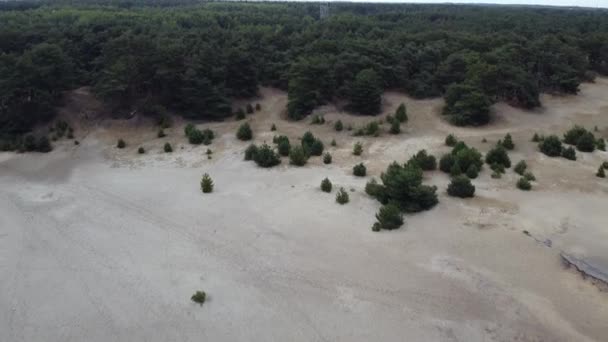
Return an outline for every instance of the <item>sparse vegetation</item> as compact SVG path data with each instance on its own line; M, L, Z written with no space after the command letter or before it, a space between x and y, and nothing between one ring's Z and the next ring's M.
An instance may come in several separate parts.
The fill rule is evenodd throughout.
M512 140L512 136L508 133L507 133L504 138L501 145L507 150L513 150L515 146Z
M168 142L167 141L164 145L164 149L163 147L165 153L169 153L173 152L173 150L171 144Z
M192 301L198 304L203 305L206 300L206 293L203 291L196 291L195 294L192 295L191 298Z
M358 164L353 167L353 175L360 177L365 177L366 175L366 168L364 164L362 163Z
M500 164L506 168L511 168L511 162L506 150L503 146L504 146L504 141L502 145L498 144L486 154L485 160L487 164L492 165L496 164Z
M391 125L389 131L390 134L394 134L395 135L400 133L401 131L400 122L397 120L392 120Z
M162 138L166 136L166 135L163 129L162 128L158 130L157 136L158 138Z
M542 140L539 144L539 148L541 152L550 157L559 157L562 153L562 144L558 137L554 135L550 135Z
M391 203L382 206L376 215L377 222L374 225L381 229L391 230L396 229L402 226L404 222L403 218L403 214L398 206Z
M521 160L515 165L514 170L517 174L522 175L523 175L527 168L527 163L523 160Z
M251 103L248 103L246 106L246 110L247 114L251 114L254 113L254 109Z
M445 143L446 146L453 147L459 142L453 134L448 134L450 135L446 136Z
M329 152L325 152L325 154L323 156L323 163L326 164L331 164L332 162L332 157L330 153Z
M334 130L338 132L342 131L343 129L343 124L341 120L337 120L334 125Z
M528 171L523 174L523 178L524 178L529 181L536 181L536 178L532 172Z
M258 147L254 144L250 144L245 151L244 155L244 159L245 161L254 160L255 156L256 155L258 151Z
M526 191L531 190L532 186L529 180L528 181L525 177L521 177L516 184L518 189Z
M261 167L266 168L272 167L278 165L281 161L279 155L268 145L264 143L263 145L259 147L252 157L256 164Z
M205 173L202 178L201 181L201 189L203 193L209 193L213 192L214 186L214 185L213 181L209 175L210 174Z
M349 202L349 196L345 189L341 187L338 191L336 195L336 202L342 205L343 205Z
M596 176L600 178L604 178L606 177L605 174L604 167L602 166L600 166L597 171Z
M408 121L407 110L405 104L401 103L397 109L395 113L395 118L399 123L403 123Z
M353 155L358 156L360 156L362 153L363 152L362 145L360 142L356 142L353 148Z
M311 124L321 125L325 123L325 120L323 116L319 115L314 115L311 121Z
M122 149L126 147L126 143L123 139L119 139L117 143L117 148Z
M473 197L475 192L475 186L472 185L470 179L463 175L459 176L453 177L447 189L447 191L450 196L464 198Z
M284 136L280 136L277 140L277 145L278 153L282 156L288 156L291 149L291 145L289 140L288 137Z
M577 159L575 150L573 147L569 146L570 147L564 148L563 147L562 152L561 155L562 157L569 160L573 160L573 161Z
M236 136L239 140L243 141L247 141L252 139L253 137L253 133L249 124L248 123L244 123L239 126L239 127L237 131Z
M333 147L336 147L337 145L335 138L334 140L333 138L330 145Z
M256 103L255 108L256 111L260 111L261 109L261 105L260 103Z
M436 169L437 165L436 158L432 155L427 154L427 150L420 150L419 152L409 159L408 163L412 163L416 165L425 171L431 171Z
M309 148L309 154L312 156L320 156L322 155L324 150L324 146L321 140L319 139L315 139Z
M290 164L297 166L302 166L306 164L308 160L309 156L308 153L303 147L299 146L295 146L290 149L289 156L290 160Z
M332 185L331 181L327 178L326 178L322 180L320 187L323 192L325 192L330 193L332 189Z
M274 123L271 125L271 129L269 130L273 131L276 131L277 129L276 125Z
M238 108L235 114L236 120L242 120L246 118L246 116L245 112L242 108Z

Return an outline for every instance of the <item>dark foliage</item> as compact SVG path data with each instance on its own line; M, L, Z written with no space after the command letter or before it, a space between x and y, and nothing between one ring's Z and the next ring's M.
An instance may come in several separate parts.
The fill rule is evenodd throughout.
M490 165L499 164L506 168L510 168L511 162L507 152L503 145L497 145L487 153L485 159L486 163Z
M391 230L396 229L402 226L404 222L403 218L403 214L398 206L390 203L381 207L376 215L377 223L378 227L382 229Z
M569 146L569 147L563 149L561 155L563 157L569 160L575 160L577 159L575 150L573 147Z
M268 144L264 144L257 149L257 150L252 156L253 159L258 166L266 168L272 167L278 165L281 161L279 156Z
M243 123L245 124L240 125L237 131L236 136L239 140L245 141L250 140L252 139L253 135L250 125L247 123Z
M437 165L436 158L432 155L427 154L426 150L420 150L417 154L412 157L408 162L416 165L425 171L431 171L436 169Z
M330 180L327 178L326 178L322 180L320 187L323 192L331 192L332 188L332 184Z
M308 160L309 156L309 155L305 148L304 148L300 146L295 146L290 149L289 156L290 160L290 164L297 166L302 166L306 164Z
M323 156L323 163L326 164L331 164L332 162L332 155L328 152L326 152Z
M475 186L472 185L470 180L468 177L461 175L462 176L457 176L453 178L448 186L447 191L450 196L458 197L462 198L473 197L475 192Z
M548 156L552 157L556 157L562 155L562 144L558 137L554 135L550 135L544 139L539 143L539 148L541 152Z
M523 177L519 179L516 185L517 185L517 189L518 188L525 191L531 190L532 186L529 180L524 177Z
M366 168L364 164L362 163L358 164L353 167L353 175L360 177L365 177L366 175Z
M349 202L349 196L345 189L344 188L340 188L337 193L336 196L336 202L342 205L343 205Z

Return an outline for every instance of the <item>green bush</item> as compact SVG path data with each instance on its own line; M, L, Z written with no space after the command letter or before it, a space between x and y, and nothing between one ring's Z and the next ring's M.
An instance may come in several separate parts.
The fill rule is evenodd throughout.
M503 175L499 172L495 171L491 174L491 178L496 179L500 179L502 176Z
M243 141L247 141L252 139L253 136L251 128L248 123L244 123L242 124L241 124L237 131L236 136L239 140Z
M364 164L362 163L358 164L353 167L353 174L356 176L361 177L365 177L366 175L366 168Z
M596 140L596 146L598 150L602 151L606 151L606 144L604 139L602 138L600 138Z
M403 122L408 122L407 109L405 105L406 104L401 103L397 109L395 113L395 118L398 122L402 123Z
M163 129L162 128L158 130L157 136L158 138L162 138L166 136L166 135Z
M432 155L427 154L427 150L421 150L411 158L407 163L413 163L420 167L423 171L431 171L436 169L437 165L436 158Z
M126 143L123 139L119 139L117 144L117 148L121 149L126 147Z
M541 141L541 137L537 134L539 133L534 133L533 138L530 140L533 142L539 142Z
M461 175L462 176L457 176L452 179L447 189L447 191L450 196L464 198L473 197L475 192L475 186L472 185L469 178Z
M462 168L461 168L459 163L457 162L455 162L450 170L450 176L454 177L462 174Z
M577 141L576 145L577 149L578 150L582 152L591 152L595 151L596 143L594 135L590 132L586 132L581 135Z
M396 205L389 203L381 207L376 215L377 223L379 227L383 229L390 230L396 229L402 226L404 221L400 208Z
M277 129L276 125L273 123L271 126L271 131L276 131Z
M335 122L334 127L335 131L339 132L343 130L343 124L341 120L339 120Z
M608 169L608 161L604 161L602 164L602 166L604 169Z
M184 133L187 137L188 136L192 133L191 132L195 130L196 128L193 124L189 123L184 128Z
M251 103L248 103L246 106L246 111L248 114L252 114L254 111L254 109Z
M491 164L490 167L493 171L500 174L504 174L505 172L505 168L503 164L495 163L493 164Z
M478 177L479 171L479 170L475 164L471 164L467 170L466 171L466 176L471 179L474 179Z
M138 149L138 153L140 154L144 154L145 153L145 149L143 147L139 147Z
M203 193L210 193L212 192L214 188L214 184L210 176L206 173L205 173L202 178L201 181L201 189Z
M201 305L203 305L206 299L206 293L203 291L196 291L195 294L192 295L191 298L192 301Z
M511 167L511 162L506 150L502 145L497 145L487 153L485 159L486 163L490 165L495 164L500 164L507 168Z
M505 136L503 142L502 140L502 145L505 149L509 150L513 150L515 146L514 145L511 135L508 132Z
M533 173L528 171L529 172L525 172L523 175L524 178L529 181L536 181L536 178Z
M515 165L514 170L517 174L522 175L523 175L527 168L527 163L523 160L521 160Z
M282 156L288 156L291 149L291 146L288 138L286 137L284 137L284 139L279 140L277 145L278 151L278 153Z
M342 205L343 205L349 202L349 196L345 189L341 187L338 191L336 195L336 202Z
M314 115L312 119L311 124L315 124L320 125L325 123L325 120L323 116L318 115Z
M440 158L439 165L439 169L444 172L446 173L450 173L453 166L456 162L456 158L451 154L445 154Z
M605 178L605 173L603 165L601 166L600 166L596 174L596 176L601 178Z
M380 132L380 128L379 125L377 121L371 121L373 122L369 122L365 127L365 135L372 136L379 136Z
M393 120L391 123L391 125L389 131L390 134L394 134L395 135L400 133L401 132L400 123L398 120Z
M449 134L446 138L445 141L445 145L450 146L448 147L453 147L459 142L453 134Z
M584 134L588 132L585 128L581 127L582 126L575 125L574 127L567 131L564 135L564 143L571 145L577 145L577 144L579 140Z
M308 153L307 152L303 147L299 146L295 146L290 149L289 156L290 160L290 164L297 166L302 166L306 164L309 157Z
M171 144L168 142L167 141L164 145L164 152L169 153L173 151Z
M326 164L331 164L332 162L332 157L330 153L328 152L326 152L323 156L323 163Z
M366 184L365 188L365 192L370 196L375 198L382 203L388 203L388 197L386 193L386 188L382 185L378 184L377 180L373 178Z
M576 160L577 158L575 149L570 146L568 147L563 149L562 152L561 156L569 160Z
M244 160L248 161L250 160L254 160L255 156L256 155L258 151L258 147L254 144L250 144L245 151L245 153Z
M324 146L321 140L316 138L310 147L309 154L312 156L320 156L322 155L324 150Z
M327 192L327 193L331 192L332 188L332 184L330 180L327 178L326 178L322 180L320 187L323 192Z
M187 137L190 144L198 145L202 144L205 139L205 137L201 131L197 129L192 129L189 133Z
M308 151L310 151L311 147L316 140L315 136L309 131L305 132L301 139L301 145Z
M517 183L517 188L519 188L521 190L527 191L531 189L532 187L531 183L525 178L523 177L519 179Z
M337 146L337 144L335 140L336 139L332 139L331 143L329 144L333 147Z
M280 164L280 158L278 154L274 152L274 151L268 144L264 144L258 148L256 153L253 155L253 159L258 166L266 168L272 167Z
M558 137L554 135L550 135L544 139L539 143L539 148L541 152L548 156L553 157L559 157L562 153L562 144Z
M245 119L246 116L244 110L242 108L238 108L235 114L236 116L236 121Z
M362 153L363 152L362 145L360 142L356 142L353 148L353 154L357 156L360 156Z

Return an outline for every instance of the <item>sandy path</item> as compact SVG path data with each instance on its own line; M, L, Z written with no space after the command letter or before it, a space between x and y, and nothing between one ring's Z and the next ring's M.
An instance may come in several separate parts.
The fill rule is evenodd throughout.
M606 263L608 183L595 178L592 169L608 154L596 152L575 163L542 157L528 141L532 131L568 127L571 121L608 128L605 98L595 96L608 90L608 83L602 79L596 85L585 85L580 98L545 98L543 114L526 113L498 105L498 116L506 116L486 129L457 129L445 125L437 114L440 100L416 101L395 93L386 94L387 113L403 101L408 104L410 120L403 135L358 139L332 130L331 125L317 126L281 120L287 97L276 90L263 89L262 111L248 117L256 133L256 142L271 141L270 124L276 122L279 132L294 139L308 128L327 143L334 137L339 145L330 149L336 163L328 166L315 159L305 168L291 168L286 162L270 171L242 161L242 151L248 145L233 138L239 122L208 123L219 135L211 146L213 159L207 160L204 147L186 145L180 122L161 140L149 126L116 121L94 131L77 149L66 142L50 155L0 155L0 308L0 341L404 341L603 341L608 334L608 297L595 286L560 264L559 252L564 249ZM507 130L513 133L517 147L511 156L514 161L525 158L540 181L532 192L526 193L514 189L515 175L510 173L500 180L491 179L486 169L475 183L478 197L468 201L449 198L443 193L449 178L437 172L427 174L427 181L440 187L440 205L428 212L406 217L406 225L399 231L372 233L370 229L378 204L362 192L366 180L350 176L352 165L362 160L375 178L393 160L404 161L421 147L436 153L447 151L442 139L450 131L486 152ZM351 203L341 207L317 187L323 177L329 177L335 185L351 189ZM327 121L339 119L360 126L370 118L354 117L323 107ZM216 184L216 193L203 196L198 187L202 172L210 172ZM211 298L202 308L190 302L190 294L203 288ZM117 137L128 135L129 147L123 151L112 148ZM354 141L363 141L366 150L361 158L350 153ZM172 141L176 152L170 155L160 152L164 141ZM543 115L538 126L524 123L533 115ZM139 157L135 152L139 145L147 146L148 154ZM527 229L536 240L521 233Z

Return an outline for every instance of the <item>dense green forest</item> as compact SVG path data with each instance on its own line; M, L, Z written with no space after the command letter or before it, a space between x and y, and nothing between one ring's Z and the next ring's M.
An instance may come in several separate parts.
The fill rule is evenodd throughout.
M337 99L347 100L349 110L363 114L376 114L380 108L379 97L383 89L400 89L417 98L446 96L445 114L457 125L476 125L488 122L490 104L500 100L526 108L539 107L539 92L577 93L580 82L593 79L596 74L608 74L608 11L600 10L491 6L331 3L328 17L321 18L318 3L237 3L154 0L81 1L0 2L0 139L3 150L18 148L22 136L39 123L51 120L65 90L87 85L116 113L137 110L153 116L168 110L193 119L221 119L231 114L230 99L255 96L261 84L288 90L288 114L293 119L301 119L321 104Z

